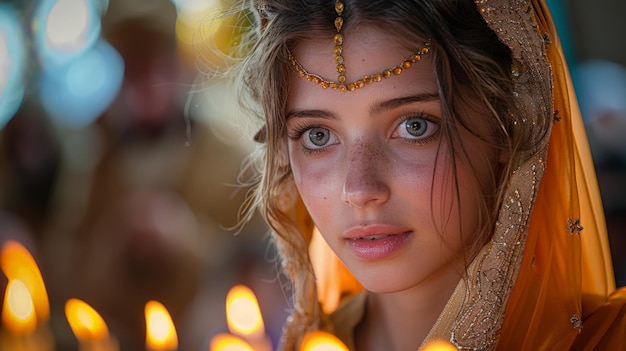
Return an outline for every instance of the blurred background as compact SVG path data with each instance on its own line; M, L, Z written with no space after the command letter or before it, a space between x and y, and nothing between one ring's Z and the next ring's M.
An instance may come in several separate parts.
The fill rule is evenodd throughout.
M229 4L224 0L0 0L0 244L15 240L32 254L41 272L49 298L49 327L55 350L79 350L79 344L65 316L65 302L72 297L85 301L99 313L123 350L146 350L144 307L148 300L157 300L166 307L178 332L178 350L206 350L214 335L228 331L224 305L229 288L242 283L256 293L265 325L265 337L275 345L286 314L287 296L263 222L256 218L239 228L239 209L248 190L238 182L239 169L252 147L248 126L235 106L231 90L215 77L200 89L195 84L208 62L197 61L192 45L207 39L222 47L232 33L200 26L204 17ZM619 0L548 0L556 18L589 135L601 189L618 285L626 285L626 51L622 36L626 31L626 2ZM8 280L0 275L0 297L4 296ZM2 330L0 344L7 337Z
M179 350L207 350L210 337L227 330L225 311L226 295L230 288L241 283L254 291L261 306L267 335L276 341L285 317L286 300L266 236L267 230L258 218L239 228L239 209L248 190L237 181L241 166L252 145L236 115L233 98L218 80L193 93L199 70L192 50L193 30L201 19L223 6L218 1L120 0L34 0L0 2L0 242L15 240L24 244L35 258L42 272L50 300L50 323L57 350L77 350L78 344L65 317L65 302L70 298L80 298L100 313L123 350L146 350L144 306L149 299L159 301L166 307L178 332ZM7 281L3 274L0 280L3 295Z

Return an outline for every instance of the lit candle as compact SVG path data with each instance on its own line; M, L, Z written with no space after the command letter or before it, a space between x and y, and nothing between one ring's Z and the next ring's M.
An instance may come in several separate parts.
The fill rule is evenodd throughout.
M66 303L65 310L66 317L71 328L79 343L79 351L119 351L119 344L117 340L109 335L108 327L102 318L93 308L83 301L78 299L70 299Z
M177 334L172 320L167 310L160 302L154 301L149 301L145 307L146 333L146 349L149 351L173 351L177 349L178 343Z
M209 351L254 351L252 346L242 339L234 335L226 333L222 333L213 337L210 343Z
M427 342L422 349L424 351L458 351L458 350L453 344L448 341L442 340L435 340L433 341Z
M9 281L6 291L2 312L2 320L4 327L14 334L24 334L32 332L36 329L36 318L34 310L34 305L29 291L25 284L20 279L14 279Z
M228 326L230 332L246 341L255 351L272 351L272 346L271 341L265 333L264 324L259 305L256 297L252 290L245 286L241 285L236 285L229 292L226 299L226 314Z
M0 336L0 350L28 350L49 351L54 349L54 340L47 324L50 309L48 297L41 273L33 257L24 246L17 242L9 240L2 247L0 251L0 267L8 279L8 283L3 304L2 317L3 330Z
M306 334L303 339L301 344L300 351L349 351L346 345L339 339L335 336L327 332L321 331L315 331Z
M8 283L3 304L2 313L2 319L3 329L0 335L0 350L23 351L35 350L42 351L49 351L53 350L53 342L52 337L47 328L38 328L34 304L29 290L25 283L18 279L11 279Z
M39 324L48 321L50 308L48 297L41 273L33 257L25 247L16 241L9 240L4 244L0 253L0 266L3 271L9 280L15 279L19 279L25 284L29 291L34 305L36 317Z

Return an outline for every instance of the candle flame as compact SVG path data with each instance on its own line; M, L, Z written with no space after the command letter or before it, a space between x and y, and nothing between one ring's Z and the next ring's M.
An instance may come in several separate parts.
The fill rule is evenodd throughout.
M303 339L301 345L300 351L349 351L348 347L339 339L335 336L327 332L319 331L315 331L306 334Z
M146 328L147 332L146 341L147 349L157 351L175 350L178 345L177 334L172 320L167 310L160 302L154 301L149 301L145 307Z
M73 298L67 301L65 307L65 313L69 324L75 336L80 340L101 340L109 337L109 332L106 324L100 315L90 306L85 301Z
M240 338L234 335L225 333L221 333L212 338L209 350L212 351L255 351L247 342Z
M63 49L76 50L81 48L86 44L90 17L88 0L57 0L50 11L46 24L46 37L49 44L53 47L59 49Z
M29 333L35 329L37 324L34 306L29 290L23 282L18 279L13 279L8 281L2 312L2 317L3 325L13 333L19 335Z
M16 241L9 240L4 244L0 253L0 268L3 270L9 281L19 279L27 288L33 303L37 319L40 323L48 320L50 310L48 297L41 273L33 257L25 247Z
M437 340L426 343L423 348L423 351L458 351L458 350L453 344L448 341L442 340Z
M262 337L265 333L264 324L257 299L252 290L245 286L241 285L232 287L227 296L226 303L226 312L228 327L231 332L246 338L251 338Z

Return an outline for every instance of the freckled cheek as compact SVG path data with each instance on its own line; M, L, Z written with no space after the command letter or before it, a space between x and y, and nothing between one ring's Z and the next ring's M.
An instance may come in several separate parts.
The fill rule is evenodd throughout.
M332 175L329 171L324 172L311 165L309 165L302 168L294 169L294 175L295 183L301 198L313 221L323 233L333 232L330 219L335 217L338 209L342 205L340 197L342 189L342 185L338 185L337 177Z
M291 165L296 185L301 196L307 207L314 203L322 203L330 201L335 197L340 197L343 183L341 182L338 167L330 167L336 162L328 160L313 160L296 157L291 157Z
M477 229L480 204L483 194L481 187L474 179L472 175L472 171L465 165L457 161L455 176L453 168L450 164L438 163L432 187L433 201L433 215L438 227L446 233L448 233L447 240L451 240L451 243L461 239L461 242L468 243L472 240Z
M384 172L392 174L397 179L404 179L409 182L416 183L419 187L426 185L430 188L435 174L435 162L441 163L442 156L437 160L436 150L434 147L432 150L418 151L412 150L406 151L406 150L391 152L385 156L389 161L385 165Z
M427 164L422 165L421 172L421 177L422 195L427 202L430 210L433 214L433 218L440 226L450 220L456 220L458 211L456 204L458 203L456 194L455 185L456 180L450 157L445 153L441 153L438 158L436 157L429 159Z

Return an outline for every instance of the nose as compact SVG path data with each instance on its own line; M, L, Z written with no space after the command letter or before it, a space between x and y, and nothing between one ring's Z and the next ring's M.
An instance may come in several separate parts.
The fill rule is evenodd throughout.
M371 206L380 205L386 202L390 196L390 189L387 182L387 178L390 173L388 167L388 160L381 148L374 144L357 143L348 155L346 174L342 194L342 201L347 205L354 208L363 208L367 206Z

